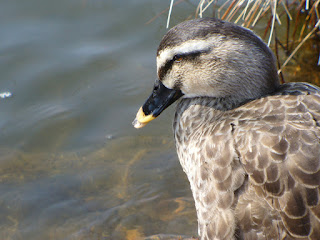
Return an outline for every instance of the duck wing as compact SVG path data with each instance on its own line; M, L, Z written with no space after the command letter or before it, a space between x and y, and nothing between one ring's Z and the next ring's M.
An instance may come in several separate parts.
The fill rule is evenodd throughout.
M236 210L237 218L245 239L257 239L262 238L275 239L320 239L320 112L320 91L317 87L304 83L289 83L281 86L275 94L252 101L238 108L235 112L234 130L235 148L245 171L248 175L248 184L239 195Z

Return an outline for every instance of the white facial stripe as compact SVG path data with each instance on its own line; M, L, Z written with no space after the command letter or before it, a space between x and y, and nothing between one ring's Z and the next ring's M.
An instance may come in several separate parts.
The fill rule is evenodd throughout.
M157 58L157 67L158 71L166 62L172 59L175 55L180 54L185 54L198 51L205 51L209 49L212 44L210 41L200 40L190 40L186 42L185 42L178 46L169 49L165 49L159 52L159 54Z

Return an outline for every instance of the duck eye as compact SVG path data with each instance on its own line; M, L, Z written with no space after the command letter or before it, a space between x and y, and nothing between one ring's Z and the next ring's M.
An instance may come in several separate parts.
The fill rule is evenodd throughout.
M180 63L183 58L181 55L175 55L173 59L175 63L176 62L179 63L179 61Z

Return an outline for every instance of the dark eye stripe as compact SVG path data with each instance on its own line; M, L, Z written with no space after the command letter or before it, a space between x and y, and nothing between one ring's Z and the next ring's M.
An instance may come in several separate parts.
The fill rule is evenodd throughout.
M166 62L165 65L160 68L158 74L159 80L162 80L165 75L172 67L174 60L170 60Z
M159 70L158 76L160 81L162 79L168 71L172 68L173 64L177 58L178 60L179 58L179 62L184 61L189 61L193 60L199 56L200 54L205 53L209 51L209 49L201 51L197 51L181 54L176 54L172 59L167 61Z

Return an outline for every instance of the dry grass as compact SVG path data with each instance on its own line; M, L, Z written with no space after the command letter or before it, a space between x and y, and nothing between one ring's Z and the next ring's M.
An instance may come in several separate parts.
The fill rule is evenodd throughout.
M284 49L288 56L284 62L284 63L279 66L279 73L281 73L284 68L305 42L314 36L319 29L320 22L319 7L320 0L313 1L311 0L294 0L290 1L286 0L227 0L217 9L217 17L227 21L231 21L239 24L240 23L245 27L253 29L260 20L267 21L267 24L264 36L269 31L268 44L270 46L273 39L275 44L275 49L282 48ZM198 6L196 15L202 16L209 6L213 6L218 3L218 0L200 0ZM283 25L281 19L285 19L287 23L285 27L282 26L287 32L285 37L277 38L276 29L276 24ZM293 29L290 34L291 25L293 25ZM320 57L319 57L318 64L320 64Z

